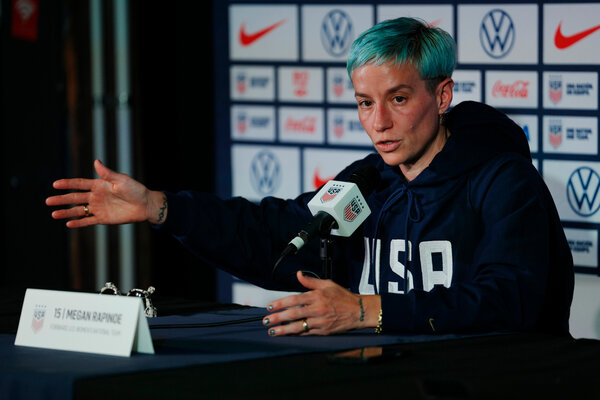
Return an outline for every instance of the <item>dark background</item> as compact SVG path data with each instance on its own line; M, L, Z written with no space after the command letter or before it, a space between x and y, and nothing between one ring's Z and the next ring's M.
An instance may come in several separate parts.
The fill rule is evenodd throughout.
M20 293L28 287L68 290L98 291L95 281L94 228L70 230L50 217L51 209L44 204L45 197L58 193L50 186L55 179L66 177L93 177L90 69L89 2L74 0L39 0L38 35L33 41L14 37L11 33L12 0L2 0L0 19L0 84L2 96L0 111L0 128L2 135L3 216L2 223L2 264L0 268L0 290ZM212 69L213 36L211 1L192 7L196 3L129 0L130 26L131 98L134 177L153 189L173 191L185 189L214 190L213 88ZM209 300L215 299L215 272L185 251L176 240L146 224L136 224L136 287L156 286L157 294ZM104 18L105 96L103 100L106 110L107 159L103 161L110 167L116 166L114 115L115 114L112 1L103 1ZM118 284L118 248L116 227L109 227L110 278Z

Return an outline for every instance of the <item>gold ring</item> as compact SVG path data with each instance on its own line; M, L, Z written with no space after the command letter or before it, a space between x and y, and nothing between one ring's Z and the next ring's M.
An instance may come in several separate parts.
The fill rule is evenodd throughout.
M90 213L89 215L89 209L87 204L83 206L84 210L84 215L85 217L89 217Z
M302 322L302 324L304 332L308 332L309 331L309 327L306 319L303 319Z

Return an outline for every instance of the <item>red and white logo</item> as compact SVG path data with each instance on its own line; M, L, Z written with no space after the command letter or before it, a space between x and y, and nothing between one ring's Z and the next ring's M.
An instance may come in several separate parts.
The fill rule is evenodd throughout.
M231 60L268 60L297 61L299 57L298 50L298 9L296 5L236 5L229 5L228 31L229 45L229 55Z
M325 177L325 178L320 175L320 169L321 168L317 167L313 175L313 188L319 188L325 184L329 181L335 177L333 176L329 177Z
M321 202L324 203L332 200L340 193L343 188L344 187L338 186L331 186L321 197Z
M585 3L581 2L562 2L562 4L544 4L543 27L543 56L545 64L592 65L600 64L600 17L600 2Z
M562 30L562 21L560 21L556 30L554 38L554 43L557 49L563 50L568 48L583 40L597 31L600 30L600 25L593 26L587 29L582 30L568 35L565 35Z
M362 208L359 201L355 198L344 208L344 219L349 222L351 222L361 213L362 209Z
M517 80L511 83L505 83L499 80L494 83L492 90L492 96L498 98L496 97L507 98L528 98L528 89L530 82L522 80Z
M306 69L302 71L295 71L292 73L292 77L294 89L294 95L299 98L305 97L308 92L307 88L309 79L309 73Z
M239 34L239 43L243 46L249 46L256 42L265 36L269 34L281 25L287 21L285 19L265 27L256 31L248 32L246 26L246 22L243 22L240 27Z
M302 118L295 118L289 115L284 124L285 130L289 133L294 133L311 134L315 133L316 125L316 117L306 116Z
M46 310L46 307L42 305L36 305L34 308L33 312L32 325L32 330L36 333L40 331L42 329L44 322Z

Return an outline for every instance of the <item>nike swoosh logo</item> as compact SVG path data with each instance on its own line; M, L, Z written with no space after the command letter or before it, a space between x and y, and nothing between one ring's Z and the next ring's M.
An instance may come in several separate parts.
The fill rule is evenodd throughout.
M596 26L572 35L568 36L563 35L561 28L562 20L559 24L555 33L554 41L557 48L560 49L565 49L571 46L595 32L600 29L600 25Z
M245 23L242 23L239 33L239 39L242 46L248 46L255 42L284 23L287 20L283 19L285 20L280 21L261 30L253 33L246 33Z
M313 179L313 187L316 189L320 188L322 186L330 180L334 178L333 177L329 178L321 178L320 176L319 169L318 167L314 174Z

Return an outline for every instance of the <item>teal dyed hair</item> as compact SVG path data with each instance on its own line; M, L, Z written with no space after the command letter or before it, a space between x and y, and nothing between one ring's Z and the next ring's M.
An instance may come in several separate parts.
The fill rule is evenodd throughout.
M429 26L422 21L414 18L402 17L381 22L361 34L353 43L350 50L347 63L347 69L350 79L354 70L368 64L380 65L390 62L394 64L412 64L420 74L421 79L425 80L427 89L433 93L439 82L451 77L455 66L456 46L452 37L442 29Z

